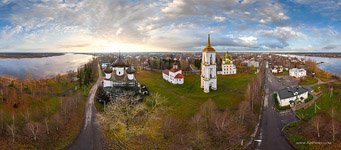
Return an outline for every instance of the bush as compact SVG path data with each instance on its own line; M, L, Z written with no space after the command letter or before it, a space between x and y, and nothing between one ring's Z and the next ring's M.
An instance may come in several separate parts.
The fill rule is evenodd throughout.
M303 101L306 103L312 100L313 98L314 97L310 94L308 94L308 98Z

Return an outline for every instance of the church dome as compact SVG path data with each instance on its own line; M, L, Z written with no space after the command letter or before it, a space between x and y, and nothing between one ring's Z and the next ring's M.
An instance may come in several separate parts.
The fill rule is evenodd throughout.
M210 34L208 34L208 42L206 47L202 49L204 50L201 51L206 52L215 52L215 50L212 46L211 48L210 38Z
M121 59L120 55L117 60L116 58L116 60L112 65L112 67L126 67L126 65L123 59Z
M105 68L104 72L107 73L112 73L112 71L113 71L111 67L109 67L109 66Z
M131 68L133 67L131 66L130 65L126 71L128 74L132 74L135 73L135 69Z

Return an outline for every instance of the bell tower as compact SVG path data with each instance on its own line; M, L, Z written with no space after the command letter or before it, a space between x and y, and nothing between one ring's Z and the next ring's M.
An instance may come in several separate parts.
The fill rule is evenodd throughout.
M207 93L211 92L210 91L210 89L215 90L217 90L217 82L216 63L216 54L215 50L211 45L210 38L210 34L208 34L208 39L206 47L202 49L202 55L201 74L201 88L204 88L204 92Z

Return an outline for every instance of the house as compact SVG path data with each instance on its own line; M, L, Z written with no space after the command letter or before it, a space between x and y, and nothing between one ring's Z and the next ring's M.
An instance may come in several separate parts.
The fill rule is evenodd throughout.
M218 74L227 75L232 74L236 74L237 70L235 64L234 66L232 58L228 53L227 51L226 54L223 56L222 61L222 70L218 72Z
M289 76L291 76L297 78L305 77L306 75L306 70L302 68L298 69L299 68L291 68L293 69L289 69Z
M246 64L247 64L248 67L254 67L258 68L259 66L259 62L254 60L246 60L242 62Z
M279 73L283 72L284 68L283 70L283 66L280 66L277 68Z
M283 66L279 66L275 65L274 68L272 68L271 72L274 73L279 73L283 72Z
M278 73L278 72L277 68L272 68L271 71L273 73Z
M184 84L184 75L182 74L182 70L178 69L178 66L175 62L173 65L173 68L169 70L167 69L162 71L162 73L163 79L164 79L169 82L173 84Z
M290 104L294 104L298 102L304 102L304 100L308 98L308 92L311 90L305 87L300 86L296 86L294 87L288 87L281 90L277 92L277 98L278 102L281 107L285 106L289 106Z

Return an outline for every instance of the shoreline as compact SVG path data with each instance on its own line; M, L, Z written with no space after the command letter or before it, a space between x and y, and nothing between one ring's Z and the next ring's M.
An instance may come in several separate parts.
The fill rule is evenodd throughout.
M19 59L26 58L41 58L45 57L60 56L65 54L63 53L0 53L0 59L9 58L15 58Z

